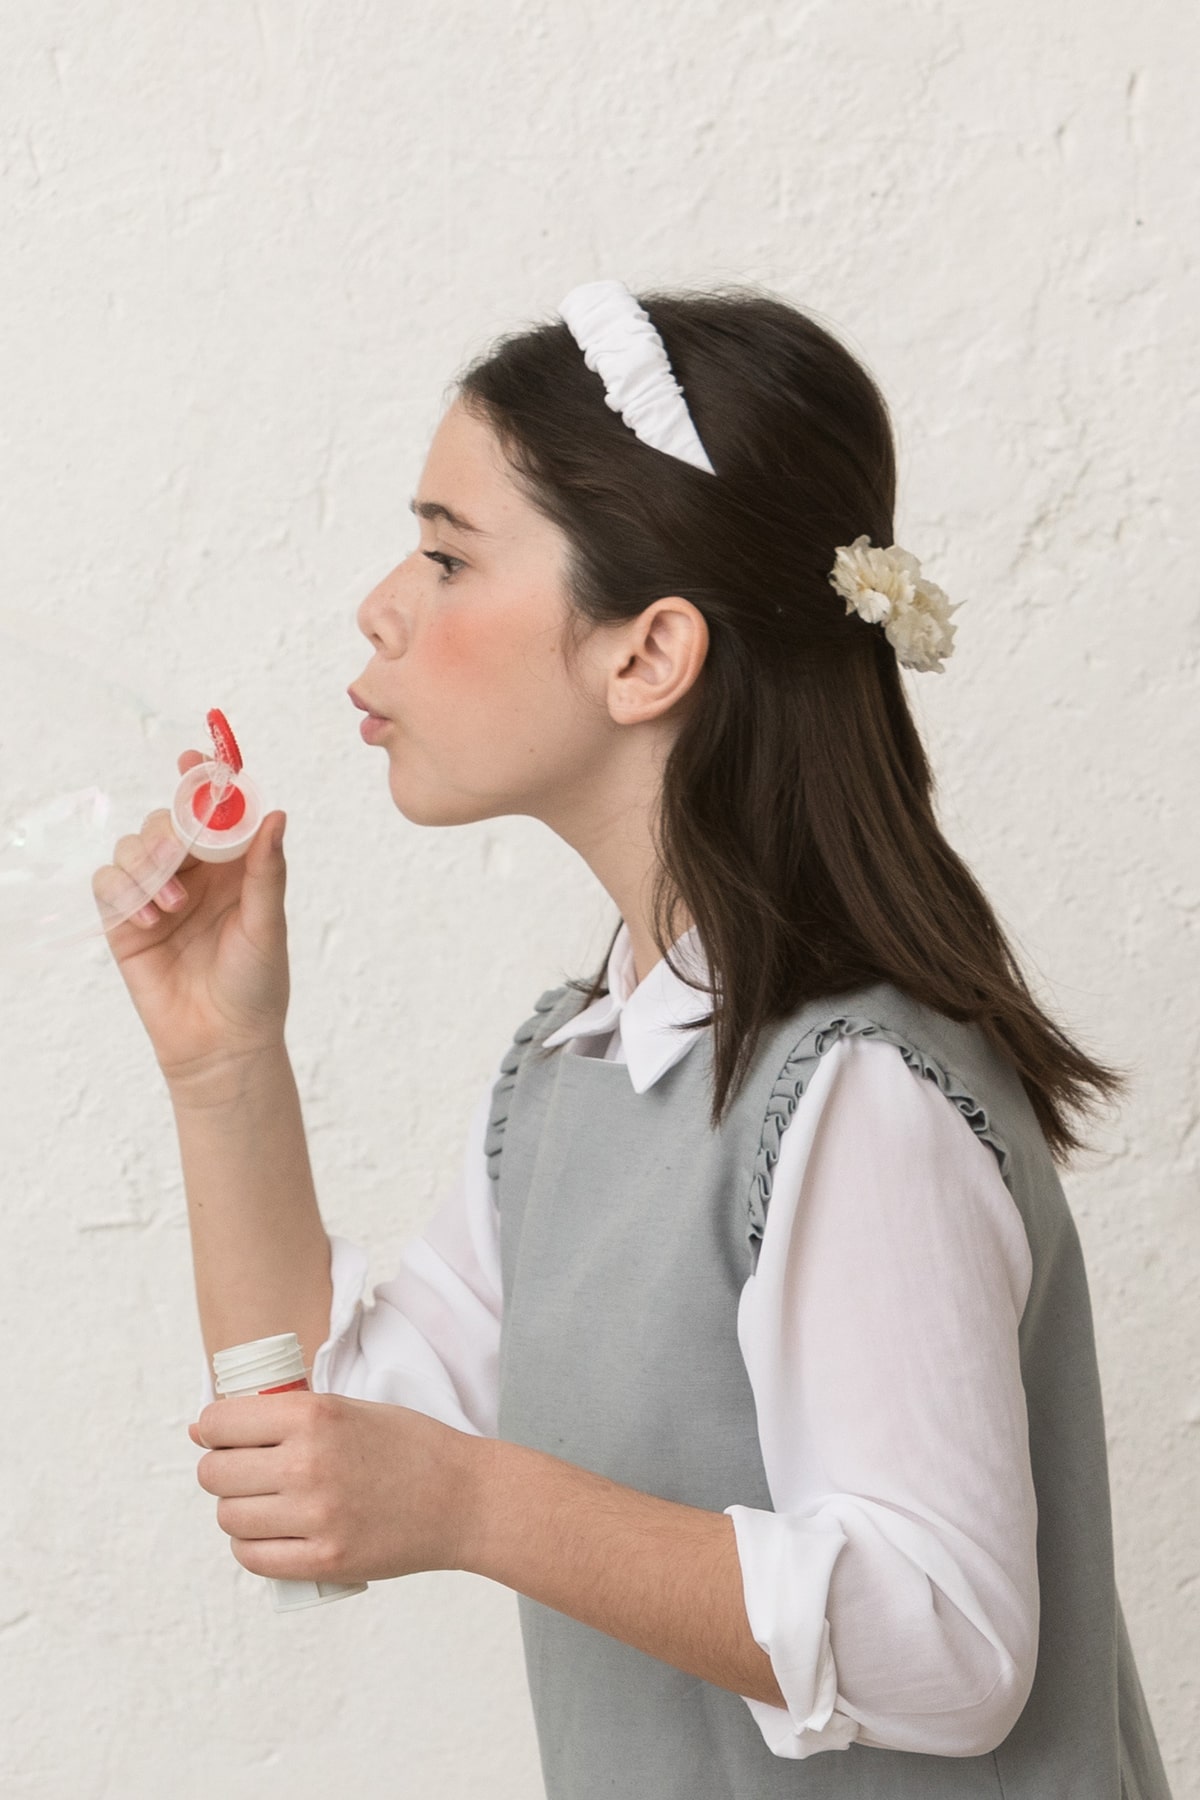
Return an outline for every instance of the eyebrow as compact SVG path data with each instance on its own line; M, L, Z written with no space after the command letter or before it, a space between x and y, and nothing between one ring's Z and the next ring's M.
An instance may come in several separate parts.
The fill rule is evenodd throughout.
M452 528L468 534L483 536L492 535L473 525L446 505L433 501L418 502L414 497L409 503L410 511L415 515L428 520L443 518Z

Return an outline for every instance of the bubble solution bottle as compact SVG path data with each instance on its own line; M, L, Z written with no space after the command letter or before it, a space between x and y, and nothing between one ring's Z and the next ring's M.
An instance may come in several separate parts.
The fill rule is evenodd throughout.
M198 861L214 864L235 860L245 854L265 815L262 797L254 782L244 773L242 753L223 711L213 708L205 716L215 748L216 756L195 766L183 775L173 796L171 812L176 835Z
M293 1331L241 1344L213 1354L216 1393L221 1397L240 1397L309 1389L300 1341ZM274 1608L278 1612L301 1609L366 1591L367 1582L346 1584L322 1581L269 1579Z

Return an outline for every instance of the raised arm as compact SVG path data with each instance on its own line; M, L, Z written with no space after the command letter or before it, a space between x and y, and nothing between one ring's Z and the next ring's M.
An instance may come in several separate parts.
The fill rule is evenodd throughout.
M332 1295L329 1242L319 1213L297 1087L288 1053L282 1044L170 1086L187 1199L198 1310L205 1353L292 1329L299 1335L307 1367L328 1333Z
M349 1238L322 1233L321 1248L330 1290L311 1343L302 1339L313 1390L411 1407L464 1432L487 1436L495 1433L498 1401L498 1349L502 1306L498 1222L482 1149L493 1084L490 1078L472 1110L461 1172L446 1200L422 1231L403 1244L394 1274L367 1294L368 1254ZM213 1399L212 1373L207 1361L201 1375L201 1407Z
M186 1189L201 1330L207 1353L261 1336L294 1329L308 1359L325 1335L330 1296L328 1245L317 1207L300 1105L284 1034L290 993L282 813L269 813L243 857L216 864L184 856L167 808L148 816L141 833L117 840L112 862L95 872L92 888L105 916L151 894L142 910L108 931L109 948L152 1045L174 1109ZM181 775L204 759L191 749L177 759Z

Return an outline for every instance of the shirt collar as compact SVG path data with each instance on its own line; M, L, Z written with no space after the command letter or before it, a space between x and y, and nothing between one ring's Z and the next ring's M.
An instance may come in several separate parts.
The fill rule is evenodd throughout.
M671 1028L704 1016L712 1007L711 995L687 986L669 967L662 957L638 985L629 930L623 920L607 962L608 991L544 1040L545 1048L555 1047L578 1037L619 1032L632 1086L637 1093L643 1093L688 1052L703 1028L680 1031ZM675 959L691 974L705 982L710 976L696 928L692 927L672 944Z

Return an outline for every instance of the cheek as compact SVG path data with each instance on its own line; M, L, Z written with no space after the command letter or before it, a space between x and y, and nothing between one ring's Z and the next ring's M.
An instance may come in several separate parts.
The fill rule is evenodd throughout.
M434 674L448 682L474 684L486 678L502 648L503 634L492 624L483 623L479 618L447 610L428 634L426 642L428 664Z
M510 732L516 717L525 710L519 691L519 659L514 654L513 634L463 614L441 618L426 644L425 672L427 677L426 701L432 710L425 727L452 757L474 764L481 747L492 746Z
M511 722L514 715L529 710L540 712L553 701L556 668L548 634L524 629L520 620L495 613L486 617L477 612L447 610L427 634L424 660L432 690L443 700L461 701L471 707L479 724L502 717Z

